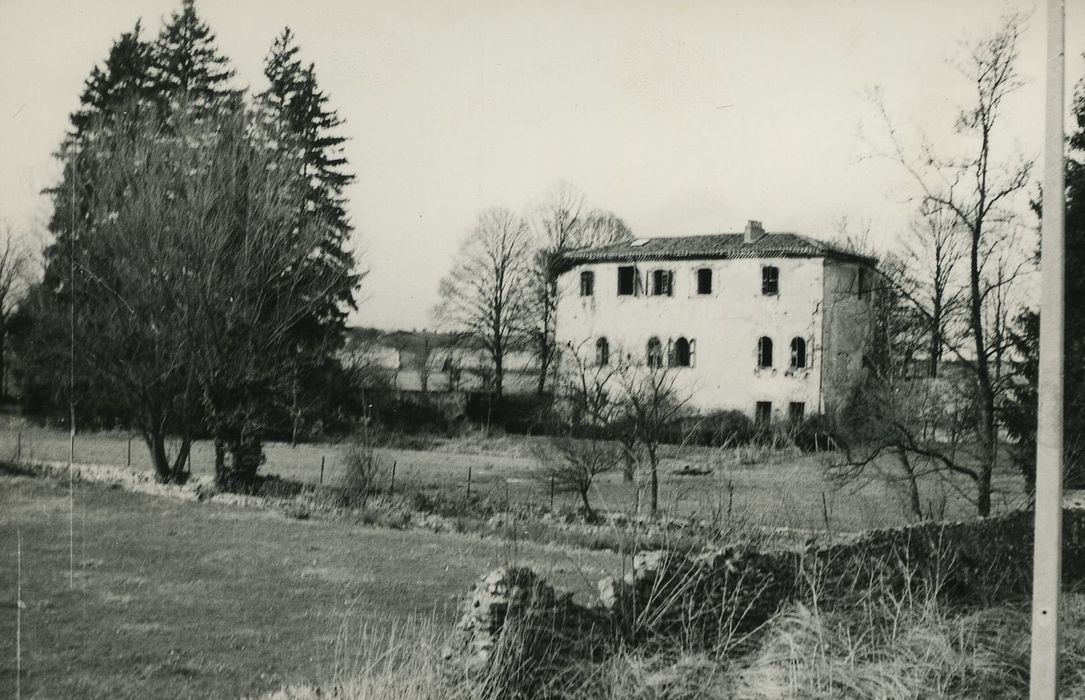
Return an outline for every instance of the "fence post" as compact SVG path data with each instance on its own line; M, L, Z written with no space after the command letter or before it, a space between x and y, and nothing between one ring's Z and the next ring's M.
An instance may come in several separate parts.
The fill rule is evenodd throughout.
M127 443L127 462L126 466L131 468L131 452L132 436L130 436Z
M326 456L322 455L321 462L320 475L319 482L322 486L324 477L325 463L325 457Z
M470 465L468 470L467 489L467 499L470 500L471 490L472 469Z
M20 429L18 432L17 439L16 462L21 461L21 445L22 439L21 441L22 433Z
M394 496L394 488L396 469L397 463L394 459L391 474L391 479L390 483L389 496Z
M505 481L505 511L508 512L510 503L509 494L509 482L507 478Z
M553 511L554 507L555 483L555 477L552 473L550 480L550 510Z

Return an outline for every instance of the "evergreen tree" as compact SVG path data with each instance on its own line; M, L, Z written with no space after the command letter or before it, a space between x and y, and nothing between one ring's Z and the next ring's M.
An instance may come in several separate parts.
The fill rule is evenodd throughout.
M353 181L353 175L345 171L347 163L342 147L347 139L334 132L343 123L336 112L328 107L328 97L318 87L314 63L304 67L297 57L299 51L292 31L287 27L274 42L266 59L264 72L269 84L268 89L259 96L260 101L269 108L284 136L284 141L298 150L303 169L303 179L309 183L304 210L299 213L300 225L316 226L324 228L320 253L322 264L336 271L351 270L354 263L352 255L343 247L352 230L345 208L344 188ZM353 285L343 288L336 298L337 304L327 309L323 323L339 324L350 308L354 308Z
M181 11L173 13L169 22L164 26L153 45L150 74L151 88L167 107L170 100L182 96L187 104L206 109L225 103L237 105L241 92L226 87L234 75L227 58L218 51L215 43L216 37L209 27L196 13L194 0L183 0Z
M307 414L327 414L329 409L320 398L332 395L323 380L336 374L329 367L330 354L342 345L347 313L355 306L353 293L361 277L353 272L355 263L345 244L352 230L345 208L344 190L354 177L345 170L347 163L341 149L346 139L334 132L342 123L336 112L328 107L328 98L318 86L313 63L303 66L293 32L286 27L274 42L266 58L264 71L269 86L258 98L270 121L269 130L277 135L277 147L290 149L302 168L301 178L307 188L297 212L298 231L318 232L318 244L309 262L311 273L319 278L337 280L337 286L305 319L300 319L293 330L295 349L292 387L288 398L290 434L295 440Z
M104 64L100 67L96 65L86 82L80 100L80 108L70 116L73 129L70 139L77 142L93 121L147 101L151 92L151 81L149 73L151 65L151 44L140 37L141 22L137 21L132 31L124 33L115 41Z
M1065 177L1065 289L1064 404L1065 484L1071 488L1085 488L1085 273L1085 144L1085 79L1081 79L1075 91L1073 106L1076 128L1070 135ZM1035 482L1035 460L1038 400L1039 314L1033 310L1025 310L1018 318L1013 338L1015 353L1015 380L1003 409L1003 421L1009 435L1017 442L1015 458L1031 492Z

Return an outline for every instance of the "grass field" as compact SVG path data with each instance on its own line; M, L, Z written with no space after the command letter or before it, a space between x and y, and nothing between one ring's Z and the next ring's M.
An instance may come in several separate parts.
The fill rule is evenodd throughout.
M671 449L661 468L661 505L666 515L711 517L714 512L728 511L768 526L853 531L904 524L908 521L904 487L878 479L864 485L840 489L827 482L822 473L822 456L764 451L755 449L719 450L704 448ZM537 468L531 446L541 438L510 436L488 439L437 440L431 450L381 449L386 465L396 464L395 488L431 493L465 493L470 470L473 493L481 494L500 508L507 497L511 505L525 503L549 507L549 488L530 477ZM324 483L336 483L342 476L341 445L326 443L297 445L271 443L266 446L267 461L260 471L304 482L318 483L324 461ZM8 419L0 424L0 457L13 458L18 451L24 459L67 461L70 437L65 432L28 425L19 419ZM121 465L128 464L129 435L119 433L89 433L76 436L76 462ZM975 508L967 501L973 486L963 481L948 484L931 479L923 489L924 508L932 504L935 515L950 518L972 517ZM592 500L597 507L613 511L632 511L637 501L637 485L623 482L618 472L600 476ZM996 511L1020 507L1025 500L1019 475L1005 471L995 474L993 503ZM195 445L192 467L194 473L212 473L213 459L210 445L202 442ZM138 437L131 441L131 468L150 473L151 467L145 446ZM709 472L698 476L678 475L678 470L688 464ZM578 505L574 496L558 494L554 505Z
M619 566L617 556L601 553L576 553L536 545L504 543L463 536L371 529L342 522L290 520L278 513L164 499L99 486L78 485L75 500L75 585L69 586L68 484L22 477L0 476L0 696L14 696L16 556L18 536L22 543L22 689L24 697L192 698L255 695L287 684L326 682L349 655L363 628L375 635L412 634L420 621L431 620L450 628L457 604L479 574L510 561L532 565L566 586L580 588ZM348 628L348 643L337 645L337 638Z

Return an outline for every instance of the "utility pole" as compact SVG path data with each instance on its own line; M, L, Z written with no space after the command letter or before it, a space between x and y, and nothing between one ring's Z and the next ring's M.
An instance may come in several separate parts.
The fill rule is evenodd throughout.
M1060 597L1061 593L1064 359L1065 210L1064 151L1064 25L1065 13L1064 0L1047 0L1047 72L1041 255L1042 285L1039 369L1033 584L1030 677L1030 699L1035 700L1054 700L1058 695Z
M70 427L69 460L68 470L69 478L69 502L70 588L74 588L74 473L76 425L75 402L75 258L76 232L76 180L77 174L76 161L78 157L78 145L75 145L76 150L73 156L71 171L71 191L69 244L70 270L69 268L70 325L69 409Z

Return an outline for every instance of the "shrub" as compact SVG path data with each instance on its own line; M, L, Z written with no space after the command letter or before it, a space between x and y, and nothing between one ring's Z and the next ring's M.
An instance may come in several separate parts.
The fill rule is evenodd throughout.
M717 447L731 447L747 444L755 437L756 430L752 420L743 411L733 410L711 412L704 415L684 418L674 431L674 435L669 441L679 443L686 439L694 444Z
M345 470L340 486L340 498L342 506L353 508L365 505L370 497L378 491L383 480L385 467L368 430L364 430L359 439L349 445L344 454L343 459Z
M842 434L835 420L824 414L815 414L808 417L797 426L793 428L792 437L794 444L804 452L813 452L834 450L845 446Z

